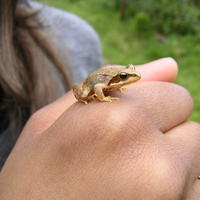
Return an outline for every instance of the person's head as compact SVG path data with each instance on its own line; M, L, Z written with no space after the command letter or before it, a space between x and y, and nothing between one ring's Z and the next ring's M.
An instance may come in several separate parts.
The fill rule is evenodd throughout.
M48 38L48 34L45 34L45 26L39 16L39 11L32 10L32 9L28 1L24 0L0 0L0 121L0 161L2 158L2 152L10 151L10 147L14 144L24 124L30 115L38 109L59 97L63 92L68 90L71 86L71 77L67 63L64 63L51 42L51 38Z

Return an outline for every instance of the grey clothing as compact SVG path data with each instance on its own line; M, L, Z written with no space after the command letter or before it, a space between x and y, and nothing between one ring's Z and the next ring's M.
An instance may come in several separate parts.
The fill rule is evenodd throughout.
M35 2L31 2L32 8L41 10L40 14L47 24L46 31L48 34L52 34L52 41L58 49L59 53L66 61L70 62L71 69L73 73L75 82L79 82L83 80L88 74L88 73L93 71L101 66L102 62L102 52L101 47L100 40L97 34L93 28L85 21L79 17L73 14L68 12L62 11L58 9L46 6L40 4Z
M45 26L43 30L44 34L48 38L55 49L62 58L66 63L70 62L69 64L73 73L75 82L80 82L86 77L89 72L93 71L101 66L102 62L102 54L100 42L99 38L97 34L94 30L88 23L77 16L73 14L66 12L62 11L58 9L46 6L42 6L41 4L35 2L31 2L30 4L35 10L41 10L39 14L44 21ZM7 129L7 123L0 125L0 170L7 158L14 145L21 130L16 130L11 126ZM24 117L24 121L16 124L25 124L30 115L25 112ZM4 112L6 113L1 113L0 117L1 121L6 118L4 117L10 113ZM25 0L19 0L27 5L30 3ZM55 72L55 79L58 79L58 77ZM0 93L0 98L3 98L3 94ZM47 66L51 67L51 63ZM15 121L19 120L16 117ZM59 85L60 80L58 80ZM61 87L61 92L63 91Z

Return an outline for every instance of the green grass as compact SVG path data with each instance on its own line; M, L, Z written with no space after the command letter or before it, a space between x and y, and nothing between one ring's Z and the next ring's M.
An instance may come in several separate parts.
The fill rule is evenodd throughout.
M179 74L177 79L177 83L188 89L194 99L195 107L194 111L190 119L200 122L200 34L195 36L191 35L186 36L174 35L166 36L166 39L164 43L158 42L154 34L150 35L138 35L134 29L134 26L132 20L122 21L119 20L118 12L109 8L104 4L105 0L55 0L41 0L50 5L76 14L90 23L96 30L101 37L104 54L104 64L128 64L126 63L140 64L144 63L163 57L171 57L175 58L179 65Z

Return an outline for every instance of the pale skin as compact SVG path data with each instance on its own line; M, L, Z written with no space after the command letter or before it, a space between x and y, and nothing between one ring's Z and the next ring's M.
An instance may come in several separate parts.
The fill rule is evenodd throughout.
M121 99L112 103L93 101L85 105L76 101L71 92L50 105L43 108L32 116L24 129L20 138L0 174L0 200L6 200L47 200L131 200L135 199L140 200L198 200L200 195L200 182L197 178L200 174L200 124L187 120L192 111L193 105L191 97L185 89L169 82L175 81L177 73L177 64L172 58L164 58L135 68L142 74L142 79L137 83L128 86L128 90L126 94L115 93Z

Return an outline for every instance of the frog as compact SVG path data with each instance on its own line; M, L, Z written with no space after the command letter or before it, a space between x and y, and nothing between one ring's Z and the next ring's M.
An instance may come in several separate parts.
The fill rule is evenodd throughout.
M125 86L135 82L141 79L141 75L132 64L128 64L130 65L124 66L107 68L99 69L89 74L88 76L82 83L73 85L72 89L75 97L79 102L84 102L82 103L86 104L92 100L97 99L101 102L111 102L114 100L119 100L119 98L117 97L107 96L105 95L112 91L117 91L123 92L127 90Z

